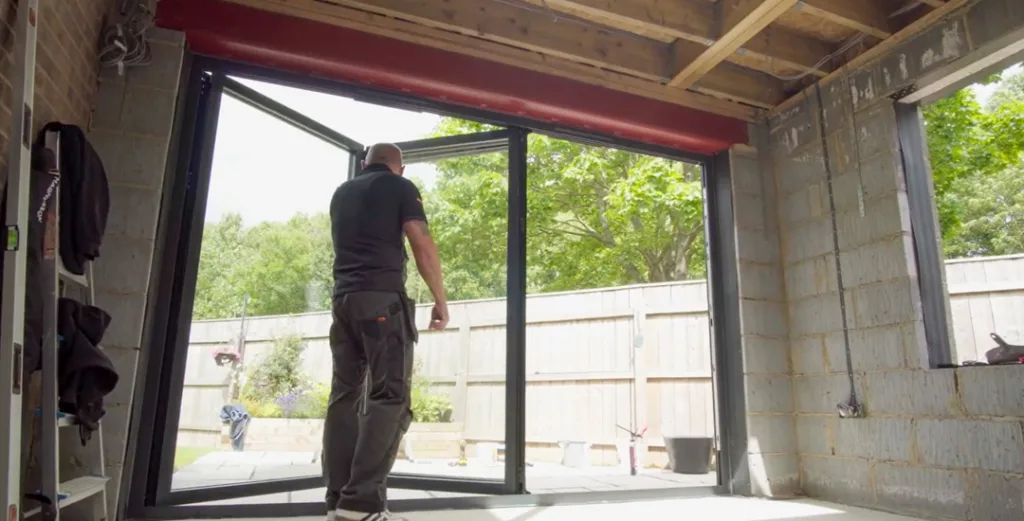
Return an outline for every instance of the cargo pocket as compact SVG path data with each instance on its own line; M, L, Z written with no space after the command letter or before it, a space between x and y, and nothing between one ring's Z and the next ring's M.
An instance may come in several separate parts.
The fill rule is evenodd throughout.
M371 366L372 382L367 383L366 396L372 400L397 403L402 401L408 392L407 386L410 363L408 350L407 331L404 304L397 300L370 317L359 322Z

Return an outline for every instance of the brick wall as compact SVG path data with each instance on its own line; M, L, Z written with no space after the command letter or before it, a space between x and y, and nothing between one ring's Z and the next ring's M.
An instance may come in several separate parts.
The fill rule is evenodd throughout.
M98 52L99 36L104 17L115 0L40 0L36 77L36 87L33 122L36 128L50 121L57 120L86 127L89 121L99 73ZM11 81L13 36L12 29L16 20L16 0L1 0L0 7L3 23L0 27L0 39L3 43L0 57L0 148L3 152L3 164L7 159L7 141L11 123L12 86Z
M769 408L777 416L792 407L800 489L808 496L942 519L997 521L1019 520L1024 503L1024 369L1018 367L929 370L916 265L892 93L1014 31L1024 31L1024 6L1015 0L980 0L961 12L842 81L823 86L821 104L814 93L770 123L771 160L778 194L779 242L788 325L792 395L773 394ZM836 406L849 396L841 292L843 297L856 390L868 414L860 419L839 419ZM771 431L781 436L787 427L779 419ZM748 424L764 413L748 408ZM744 343L744 355L750 362L755 350ZM843 278L840 286L836 261L838 255ZM744 322L750 312L765 316L763 311L744 310ZM830 198L828 174L833 178Z

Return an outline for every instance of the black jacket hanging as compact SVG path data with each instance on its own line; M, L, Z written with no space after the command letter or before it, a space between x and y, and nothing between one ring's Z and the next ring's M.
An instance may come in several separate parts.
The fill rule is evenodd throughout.
M83 443L88 440L92 432L98 428L98 423L105 413L102 399L116 387L119 377L112 362L99 345L111 321L111 316L100 308L80 303L72 299L60 298L58 302L58 332L60 339L58 358L58 390L60 411L76 415Z
M87 140L81 127L52 122L44 126L37 139L37 146L48 131L58 131L60 135L61 178L60 199L60 255L66 269L73 274L84 275L86 262L97 258L105 231L109 212L109 189L107 177L103 164L98 154Z

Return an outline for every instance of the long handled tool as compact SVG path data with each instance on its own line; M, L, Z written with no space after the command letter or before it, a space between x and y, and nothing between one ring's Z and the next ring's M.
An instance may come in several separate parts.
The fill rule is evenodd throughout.
M623 430L630 435L628 451L629 455L630 475L635 476L638 474L638 464L636 450L637 442L642 439L647 429L646 426L635 432L627 428L620 425L616 425L618 428Z

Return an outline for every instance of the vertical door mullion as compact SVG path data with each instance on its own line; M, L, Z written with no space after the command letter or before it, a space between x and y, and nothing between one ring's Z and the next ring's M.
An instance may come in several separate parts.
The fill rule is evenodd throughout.
M508 155L508 197L506 353L505 484L510 494L522 494L526 492L525 475L525 422L526 370L525 366L526 306L526 223L527 203L526 183L527 167L527 130L513 129L513 135L509 138Z

